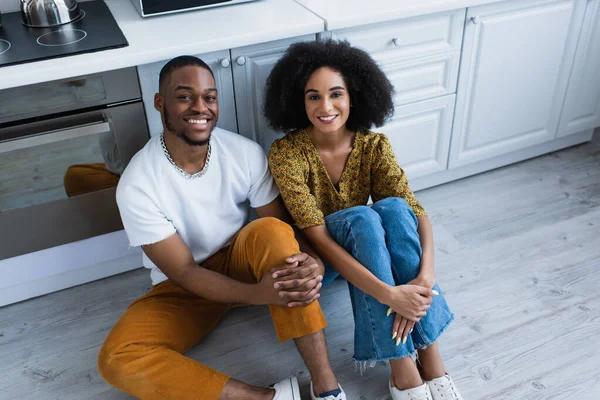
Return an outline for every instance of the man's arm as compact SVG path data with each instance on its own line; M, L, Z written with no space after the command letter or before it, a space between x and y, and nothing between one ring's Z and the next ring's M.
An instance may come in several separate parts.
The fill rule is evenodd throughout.
M167 277L186 290L199 296L216 302L231 303L286 305L288 301L280 297L274 286L274 280L270 274L265 274L262 281L256 284L251 284L240 282L214 271L209 270L198 265L194 260L190 250L177 233L155 244L142 246L143 250L150 259Z

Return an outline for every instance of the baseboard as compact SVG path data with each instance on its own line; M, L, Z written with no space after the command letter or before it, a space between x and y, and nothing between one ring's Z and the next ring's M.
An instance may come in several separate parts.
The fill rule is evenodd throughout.
M414 178L414 179L409 178L411 189L414 191L422 190L484 172L559 150L586 142L591 140L595 130L591 129L578 133L563 137L531 147L468 165L435 173L427 176Z
M0 261L0 307L110 276L142 267L142 257L140 248L130 249L124 231L120 231L80 241Z

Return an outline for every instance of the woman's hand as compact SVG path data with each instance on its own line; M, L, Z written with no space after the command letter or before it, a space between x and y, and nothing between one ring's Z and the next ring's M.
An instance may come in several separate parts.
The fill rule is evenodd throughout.
M432 301L432 296L437 295L437 292L429 288L412 284L407 284L394 287L392 287L385 303L389 305L390 309L410 321L417 322L424 316L429 308Z
M392 339L396 339L396 345L407 343L406 342L408 335L412 332L415 322L411 321L400 315L396 314L393 326L392 333Z
M433 276L423 274L419 274L415 279L407 283L410 285L416 285L432 289L435 284L435 277Z

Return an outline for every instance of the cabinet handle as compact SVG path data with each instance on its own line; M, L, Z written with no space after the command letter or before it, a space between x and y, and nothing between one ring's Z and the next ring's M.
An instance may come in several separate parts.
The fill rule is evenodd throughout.
M227 58L225 58L220 60L220 64L222 68L228 68L230 65L230 60Z
M392 39L393 44L396 46L401 46L400 38L396 37Z
M474 24L479 24L481 20L480 16L475 16L471 18L471 22Z
M239 56L236 60L237 65L241 66L245 65L246 61L246 58L243 56Z

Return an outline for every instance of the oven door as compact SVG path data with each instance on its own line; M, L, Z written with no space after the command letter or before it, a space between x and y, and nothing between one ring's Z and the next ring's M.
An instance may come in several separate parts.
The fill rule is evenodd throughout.
M134 102L105 109L0 128L0 238L0 260L104 234L123 229L115 199L115 190L121 173L131 158L149 139L142 102Z

